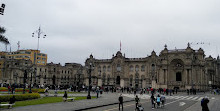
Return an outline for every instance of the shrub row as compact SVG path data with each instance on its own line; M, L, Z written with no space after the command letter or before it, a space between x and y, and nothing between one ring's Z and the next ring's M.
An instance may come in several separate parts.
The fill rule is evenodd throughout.
M31 88L32 92L40 93L44 93L44 90L46 89L37 89L33 88L32 90ZM16 87L15 92L23 92L23 88L17 88ZM8 91L8 88L4 87L0 87L0 91ZM29 89L25 89L26 92L29 92Z
M5 87L0 87L0 91L6 91L9 90Z
M14 94L16 101L22 101L27 100L40 98L40 95L37 93L32 93L28 94L21 94L15 95ZM10 100L10 97L11 99L13 95L0 95L0 102L6 102Z

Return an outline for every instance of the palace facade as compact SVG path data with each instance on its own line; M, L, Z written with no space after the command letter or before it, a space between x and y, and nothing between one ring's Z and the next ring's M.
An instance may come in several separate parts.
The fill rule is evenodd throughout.
M3 84L25 84L23 83L38 85L75 86L81 87L85 85L85 86L89 86L89 72L88 67L91 63L93 67L91 73L91 82L92 86L107 86L122 87L145 88L151 87L156 88L177 88L183 90L187 89L194 88L202 90L207 90L213 88L220 87L220 61L219 57L215 58L210 56L206 57L202 48L196 50L192 49L189 44L185 49L179 49L169 50L166 45L158 56L153 50L151 54L152 55L141 58L128 58L119 51L109 59L97 59L90 55L90 57L86 59L85 66L75 63L66 63L63 67L61 64L47 63L46 65L34 64L32 60L28 59L22 59L8 58L5 56L5 52L1 54L0 61L0 83ZM27 76L25 78L25 71L27 72ZM23 79L26 78L26 81Z
M168 50L166 44L164 49L160 53L158 56L155 52L156 51L152 51L151 55L143 58L128 58L119 51L114 55L113 55L111 59L95 59L92 54L85 62L85 65L93 64L94 68L91 73L92 83L93 86L114 86L140 88L145 88L149 87L158 88L175 88L183 90L187 89L194 88L202 90L207 90L212 87L214 88L220 85L220 61L219 57L215 58L210 57L205 57L204 51L201 48L197 50L192 49L189 43L186 49L180 49ZM88 71L85 77L85 84L88 86L89 77Z

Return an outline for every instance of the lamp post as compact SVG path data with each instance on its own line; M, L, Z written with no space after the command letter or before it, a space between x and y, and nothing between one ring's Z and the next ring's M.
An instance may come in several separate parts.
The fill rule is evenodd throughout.
M32 86L36 86L36 78L37 78L36 74L36 70L35 67L33 72L34 74L34 79L35 77L34 81L34 85Z
M90 91L91 89L91 73L94 68L93 64L90 62L89 65L88 67L87 65L89 77L89 86L87 99L91 99Z
M34 37L35 33L37 33L38 40L37 51L39 48L39 40L41 36L41 34L43 34L43 38L47 37L45 36L47 35L43 32L42 31L40 26L39 29L32 33L32 37Z
M25 69L24 74L23 85L24 83L23 88L23 94L25 94L26 81L27 77L27 71Z
M31 89L32 85L32 74L31 72L30 84L29 88L30 87L29 93L32 93Z

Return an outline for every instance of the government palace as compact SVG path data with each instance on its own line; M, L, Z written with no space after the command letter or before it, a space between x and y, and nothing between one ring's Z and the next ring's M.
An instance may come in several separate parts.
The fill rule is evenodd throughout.
M189 42L185 49L180 49L168 50L166 45L159 55L156 55L155 51L152 51L151 55L143 58L128 58L119 51L114 55L113 55L111 59L95 59L92 54L86 61L85 65L93 64L95 69L91 72L92 76L92 84L100 86L117 86L124 87L145 88L149 87L158 88L175 88L183 90L187 89L194 88L202 90L207 90L210 88L215 88L220 85L220 60L218 56L217 59L210 57L212 56L206 57L202 48L195 50L191 48ZM88 73L85 76L85 82L88 86Z
M89 77L91 77L91 86L116 87L121 87L144 88L152 87L155 88L176 88L182 90L194 88L202 90L208 90L211 88L216 88L220 86L220 61L219 57L215 58L210 56L206 57L202 48L195 50L191 48L189 42L185 49L177 49L171 50L165 45L163 50L158 55L152 50L151 55L143 58L128 58L119 51L109 59L100 59L94 58L92 54L85 61L85 65L74 63L66 63L63 67L61 64L47 63L47 55L39 52L38 50L19 50L12 53L10 52L1 52L0 63L0 84L18 84L45 85L68 86L74 86L81 87L89 85Z

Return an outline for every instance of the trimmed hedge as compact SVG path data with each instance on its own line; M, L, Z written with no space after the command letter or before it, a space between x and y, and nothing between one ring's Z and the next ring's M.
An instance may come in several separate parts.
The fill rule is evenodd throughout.
M22 94L14 95L16 100L16 101L20 101L34 99L40 98L40 95L37 93L33 93L29 94ZM10 100L11 97L12 99L13 95L0 95L0 101L2 102L6 102Z
M38 89L32 88L31 91L34 92L39 93L44 92L45 89ZM15 92L23 92L23 88L17 88L16 87ZM25 89L26 92L29 92L29 89Z
M44 93L44 90L46 89L40 89L32 88L32 90L31 88L32 92L39 93ZM23 92L23 88L17 88L16 87L15 92ZM4 87L0 87L0 91L8 91L8 88ZM25 92L29 92L29 88L27 89L26 87Z
M0 91L8 91L8 88L4 87L0 87Z

